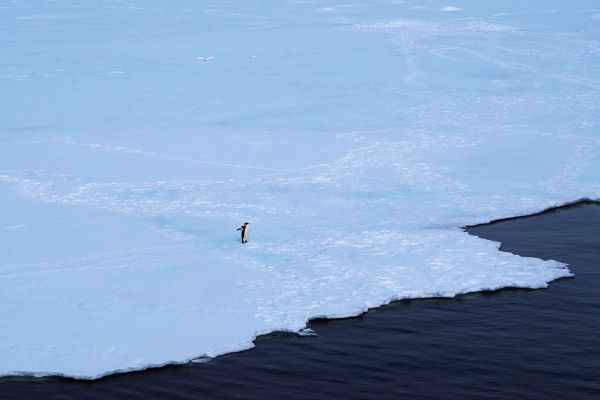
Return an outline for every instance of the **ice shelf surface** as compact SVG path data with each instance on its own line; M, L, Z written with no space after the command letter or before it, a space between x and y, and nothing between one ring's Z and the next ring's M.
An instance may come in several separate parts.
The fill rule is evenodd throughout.
M85 378L208 357L251 347L255 335L276 330L301 331L309 318L350 316L397 298L442 296L510 286L540 288L571 273L563 264L501 253L497 244L461 232L461 226L538 211L586 197L600 198L600 8L597 1L350 1L241 1L75 0L53 1L5 1L0 8L0 92L0 374L61 375ZM251 227L249 244L241 245L235 228L247 220Z

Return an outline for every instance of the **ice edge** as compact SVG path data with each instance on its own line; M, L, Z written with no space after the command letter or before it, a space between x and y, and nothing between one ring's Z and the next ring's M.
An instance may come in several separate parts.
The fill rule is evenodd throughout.
M168 367L185 365L198 360L210 361L220 356L246 351L255 347L255 342L259 337L278 332L285 332L303 336L314 336L312 335L302 335L301 331L305 330L310 321L321 319L340 319L357 317L366 313L370 310L379 308L395 301L434 298L453 298L472 293L496 291L509 288L522 289L542 289L547 288L549 284L557 280L574 276L567 264L556 260L547 260L555 263L555 267L558 273L554 278L537 285L507 285L495 287L485 287L474 290L468 290L453 292L446 292L424 293L423 295L411 297L393 296L381 301L377 301L377 305L372 307L366 305L359 309L342 313L314 315L306 319L301 327L291 328L284 328L258 332L252 337L251 341L229 346L223 349L207 354L198 355L181 361L170 360L163 363L151 364L141 367L132 367L108 371L104 373L92 376L82 375L72 375L53 372L42 372L12 371L0 376L0 379L4 377L58 378L62 378L86 381L93 381L124 374ZM600 198L595 199L587 196L573 201L556 203L541 210L522 211L510 216L502 216L498 218L491 218L485 222L476 222L459 227L466 233L467 228L508 220L535 216L561 209L589 203L600 204ZM501 242L489 241L496 243L500 249ZM525 257L519 256L523 258L536 258L534 257ZM488 240L481 238L477 238L481 240Z

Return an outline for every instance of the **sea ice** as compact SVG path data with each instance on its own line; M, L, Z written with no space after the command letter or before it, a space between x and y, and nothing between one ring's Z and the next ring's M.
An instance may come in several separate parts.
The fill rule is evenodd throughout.
M352 316L395 299L440 296L507 287L545 288L552 280L572 274L565 265L555 261L521 257L498 251L499 244L470 236L459 227L533 212L585 198L600 199L600 39L594 0L552 2L555 12L547 12L545 1L455 2L451 6L461 12L441 12L428 1L407 3L383 1L359 2L236 1L168 3L154 0L41 2L25 0L1 6L0 85L4 101L0 117L0 375L60 375L88 378L171 363L212 359L220 354L252 348L255 336L277 330L311 334L304 329L309 318ZM246 220L252 224L250 242L243 246L235 229Z

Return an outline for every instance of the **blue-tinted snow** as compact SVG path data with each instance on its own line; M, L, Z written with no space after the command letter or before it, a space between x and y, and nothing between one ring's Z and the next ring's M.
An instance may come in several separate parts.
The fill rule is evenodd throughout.
M595 1L368 1L177 1L36 1L5 1L0 7L0 91L2 95L0 121L0 374L60 374L87 378L250 348L255 335L275 330L301 331L309 317L348 316L397 298L439 296L510 286L539 288L570 273L562 264L498 252L498 244L466 235L460 226L537 211L585 197L600 198L600 8ZM235 229L244 221L252 223L250 242L242 247Z

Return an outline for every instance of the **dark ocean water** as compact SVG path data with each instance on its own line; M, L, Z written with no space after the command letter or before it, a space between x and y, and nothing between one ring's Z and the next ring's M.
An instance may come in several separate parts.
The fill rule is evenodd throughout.
M356 318L313 322L309 326L318 333L319 337L302 337L280 334L260 338L254 350L222 357L208 363L166 368L111 377L93 383L61 379L26 380L0 379L0 399L392 399L600 399L600 206L588 203L535 216L469 228L471 234L503 243L502 249L520 255L559 260L569 264L576 277L557 281L545 290L505 290L467 295L454 299L432 299L398 302Z

